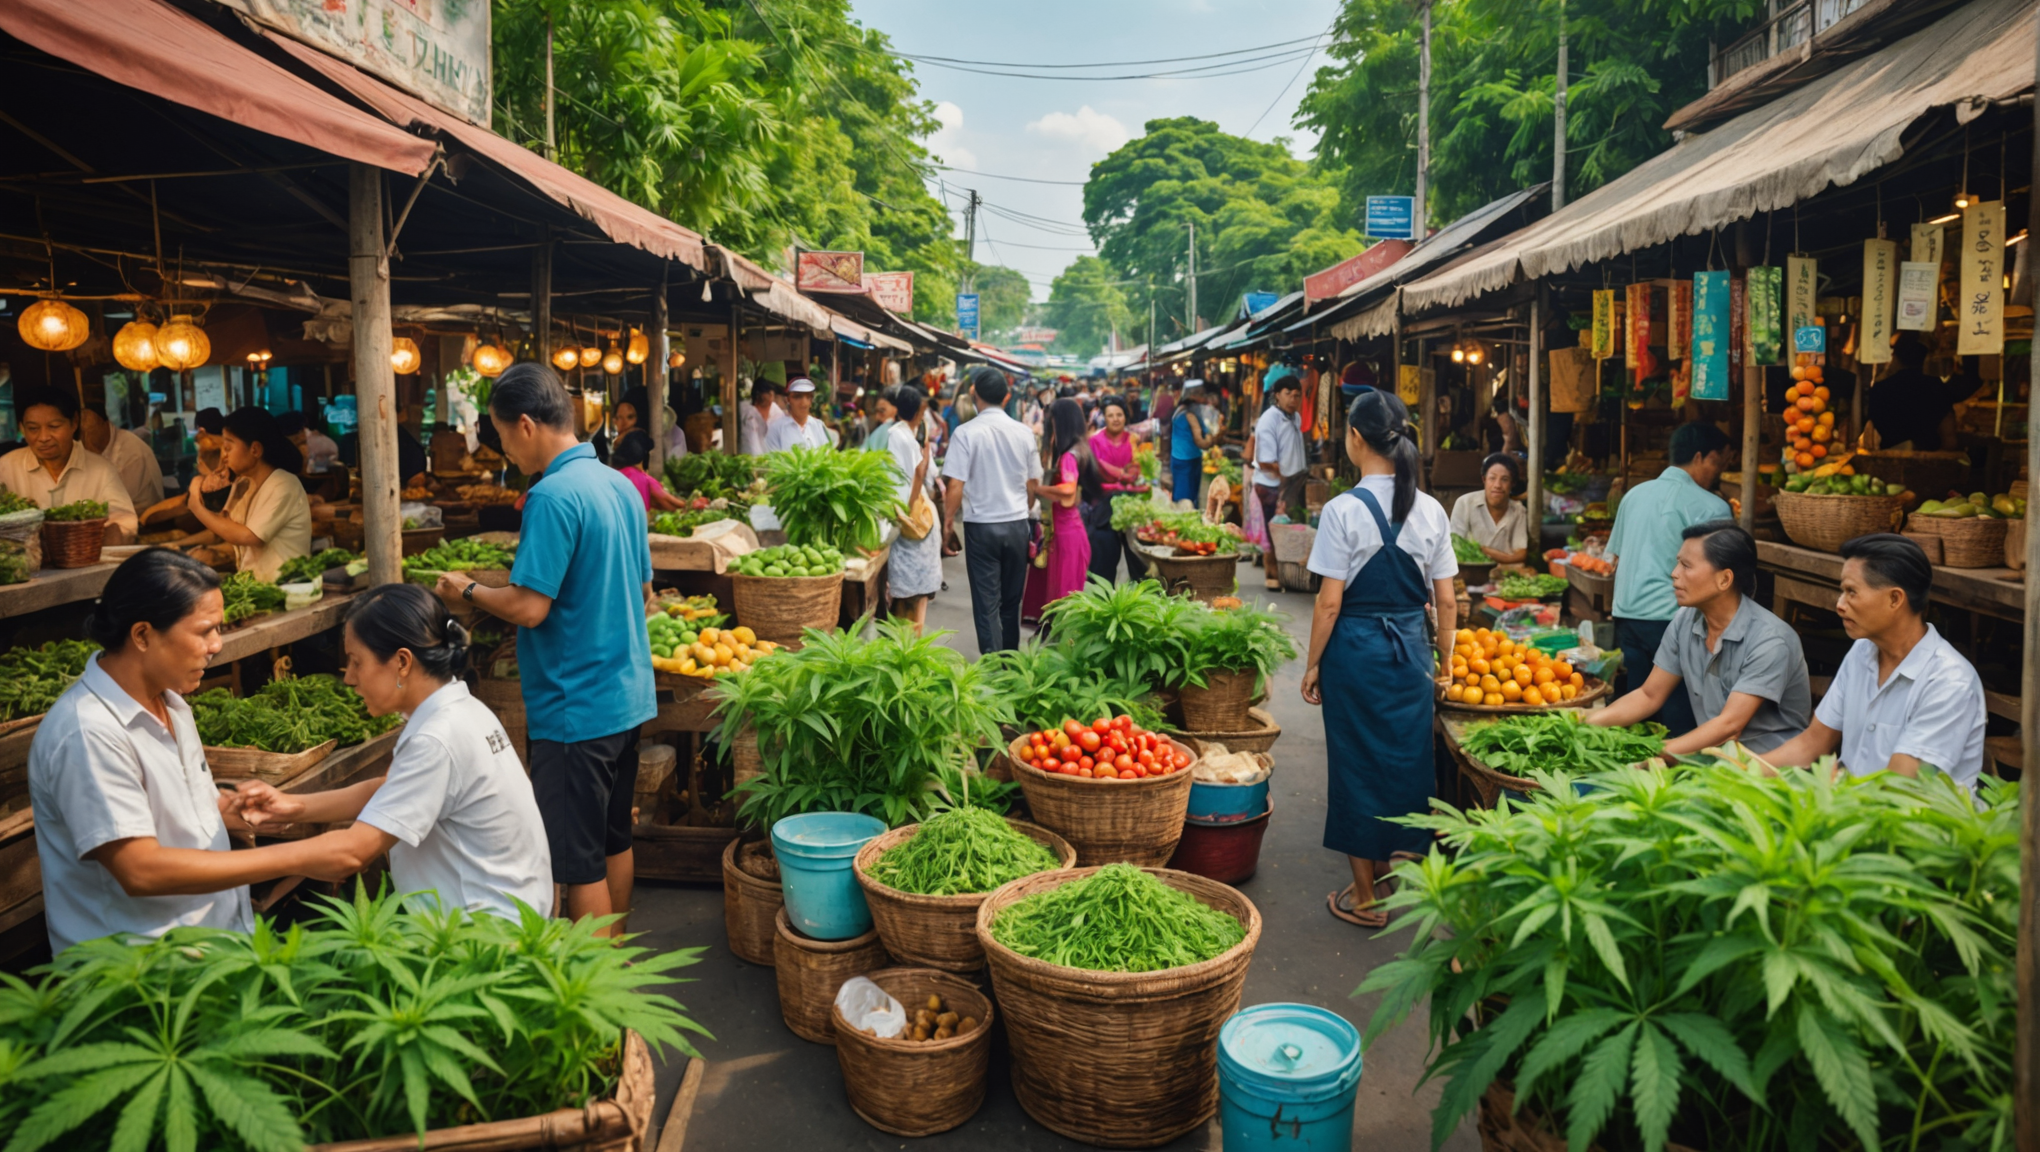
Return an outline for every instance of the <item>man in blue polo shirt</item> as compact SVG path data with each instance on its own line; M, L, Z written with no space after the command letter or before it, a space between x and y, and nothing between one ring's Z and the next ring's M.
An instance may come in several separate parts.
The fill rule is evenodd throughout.
M633 882L631 811L638 764L638 729L657 713L645 612L652 574L644 504L617 471L604 466L572 430L570 398L553 370L541 363L520 362L499 375L490 396L490 414L506 455L526 475L542 474L526 497L519 545L508 588L483 588L464 573L445 573L438 582L438 593L451 604L470 603L517 627L517 653L529 735L530 775L547 831L555 882L566 886L566 910L572 918L628 913Z

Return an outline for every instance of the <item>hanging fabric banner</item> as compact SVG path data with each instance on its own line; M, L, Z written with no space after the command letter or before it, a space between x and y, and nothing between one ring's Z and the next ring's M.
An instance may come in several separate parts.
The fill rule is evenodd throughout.
M1785 283L1786 298L1785 307L1787 333L1816 324L1818 276L1817 260L1810 257L1787 257Z
M1592 323L1590 351L1596 361L1610 359L1616 353L1616 293L1612 290L1595 290L1592 295Z
M1781 320L1781 292L1784 269L1775 266L1753 267L1747 271L1748 333L1752 364L1775 364L1779 362L1782 349Z
M1640 283L1627 286L1624 312L1625 324L1625 362L1636 380L1642 380L1654 374L1658 365L1650 349L1652 328L1652 284Z
M1747 353L1749 338L1747 328L1748 307L1747 300L1747 279L1739 277L1732 277L1729 284L1730 300L1730 318L1729 377L1731 381L1741 379L1748 358ZM1703 399L1710 397L1695 397Z
M1943 239L1944 235L1944 224L1917 223L1911 226L1910 262L1932 264L1938 266L1944 259Z
M1862 287L1862 325L1856 353L1858 362L1864 364L1881 364L1890 362L1897 288L1898 254L1896 241L1872 239L1865 242Z
M1977 202L1964 209L1960 281L1958 293L1958 355L2001 355L2004 343L2005 208L2003 202Z
M1930 331L1934 328L1940 266L1938 262L1901 262L1898 287L1896 329L1903 331Z
M1668 288L1667 328L1666 345L1670 359L1682 361L1689 357L1692 331L1693 293L1691 281L1674 280Z
M1725 270L1695 273L1692 284L1691 393L1693 399L1726 400L1729 395L1729 353L1732 339L1730 273Z

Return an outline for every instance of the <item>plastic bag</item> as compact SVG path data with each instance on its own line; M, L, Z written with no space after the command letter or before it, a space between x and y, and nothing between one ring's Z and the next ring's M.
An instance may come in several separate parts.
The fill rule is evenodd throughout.
M422 502L402 502L400 506L400 517L417 528L436 528L443 527L443 510L436 505Z
M845 982L839 989L834 1004L853 1028L874 1033L878 1038L892 1038L900 1035L906 1030L907 1018L904 1005L866 977L856 976Z

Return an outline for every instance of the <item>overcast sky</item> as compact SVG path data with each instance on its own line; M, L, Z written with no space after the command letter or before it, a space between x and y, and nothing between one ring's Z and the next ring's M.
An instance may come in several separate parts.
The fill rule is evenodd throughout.
M852 0L856 18L887 33L900 53L1028 65L1154 60L1225 52L1294 40L1302 43L1253 55L1267 59L1241 64L1238 74L1203 79L1055 80L992 77L921 63L914 67L924 98L935 101L944 127L929 143L944 163L961 170L1073 182L1071 186L1032 184L955 172L941 173L960 232L962 189L975 187L993 210L980 215L978 260L1015 268L1028 276L1039 301L1057 272L1080 253L1093 251L1086 237L1066 234L1082 227L1082 184L1090 165L1140 133L1147 120L1189 115L1214 121L1225 131L1265 141L1289 136L1295 154L1307 157L1313 141L1289 126L1296 106L1323 54L1294 58L1330 26L1338 0L1037 0L1028 4L954 0ZM999 209L1062 223L1062 228L1037 227L1001 217ZM1140 74L1199 66L1192 62L1099 70Z

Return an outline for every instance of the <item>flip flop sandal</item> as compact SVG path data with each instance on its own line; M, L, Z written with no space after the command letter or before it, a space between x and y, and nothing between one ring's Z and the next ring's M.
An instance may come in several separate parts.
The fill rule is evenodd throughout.
M1361 908L1352 907L1349 899L1353 892L1353 886L1349 885L1343 889L1327 895L1328 908L1332 915L1341 920L1366 929L1381 929L1387 927L1388 915L1375 907Z

